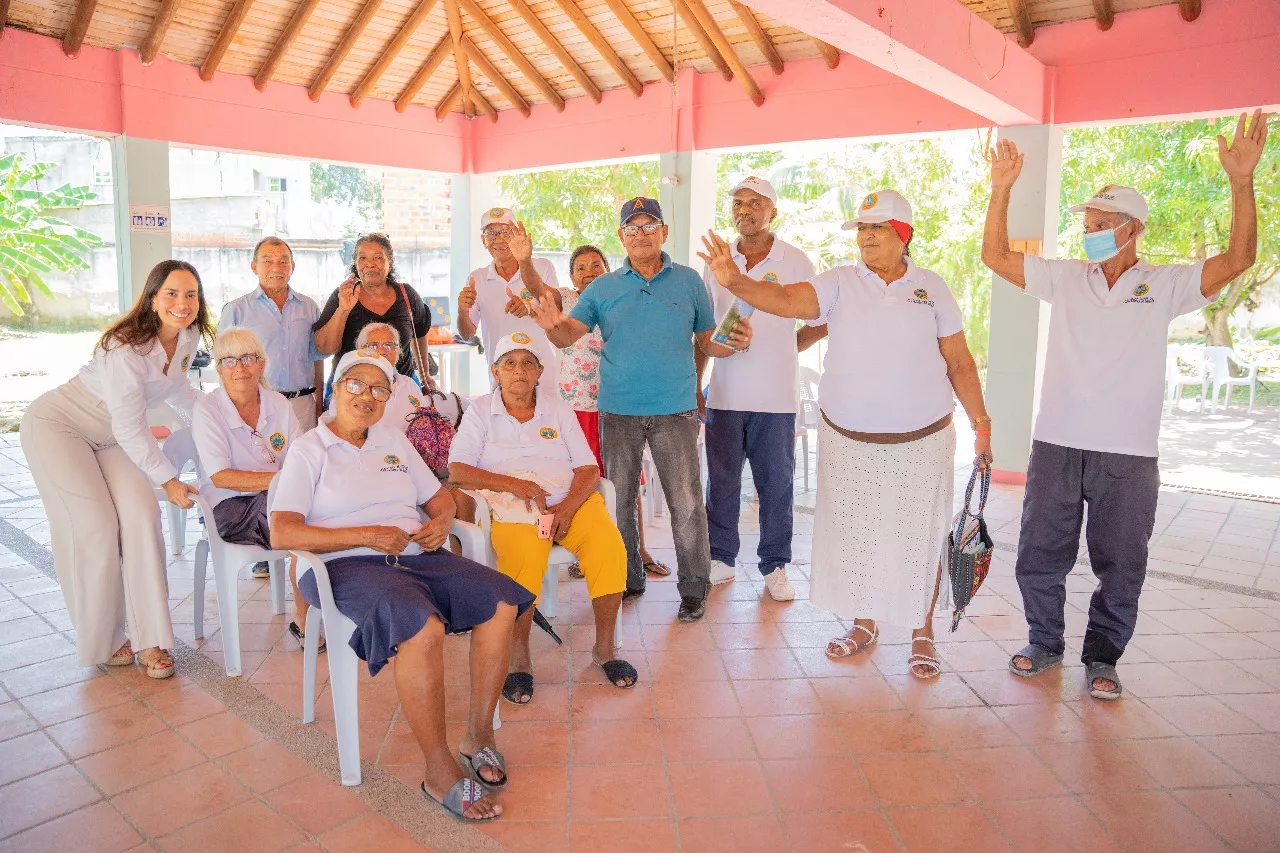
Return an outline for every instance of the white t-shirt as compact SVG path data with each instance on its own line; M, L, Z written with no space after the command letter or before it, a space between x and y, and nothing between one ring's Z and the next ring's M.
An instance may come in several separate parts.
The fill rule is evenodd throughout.
M511 475L517 472L532 472L549 493L548 504L560 503L568 493L575 469L587 466L597 467L597 463L573 409L556 395L538 394L533 418L523 425L507 412L499 390L489 395L476 398L463 417L462 424L450 447L450 463L460 463L503 475Z
M799 408L798 375L798 353L795 319L780 317L757 310L750 316L753 338L749 351L713 361L707 407L722 410L773 413L796 413ZM733 257L739 268L753 278L789 284L814 280L815 272L813 264L801 250L775 237L769 256L747 271L745 257L734 243ZM733 305L737 297L718 283L710 269L704 265L703 276L718 324Z
M441 485L400 430L380 422L370 426L364 445L359 448L334 434L325 422L300 437L288 454L273 487L271 511L302 513L308 525L329 528L343 528L365 526L396 526L412 534L423 524L419 508L438 492ZM360 555L384 556L372 548L358 547L324 554L326 559ZM411 555L423 553L418 545L411 541L403 553Z
M953 391L937 340L963 331L961 311L945 281L935 273L918 267L908 258L906 275L888 285L862 262L829 270L811 280L819 301L819 316L812 324L829 323L829 341L819 393L820 407L833 423L852 432L909 433L934 423L954 410Z
M224 470L278 472L286 454L302 431L290 401L277 392L260 387L260 410L257 423L252 429L244 422L226 391L221 387L199 399L195 406L192 429L199 459L200 477L199 488L215 506L227 498L246 495L251 493L213 487L212 475Z
M1123 273L1109 291L1100 265L1078 260L1047 260L1027 254L1024 264L1026 292L1052 305L1039 410L1034 431L1035 440L1073 448L1148 457L1157 457L1169 325L1174 318L1210 304L1201 292L1203 261L1190 265L1151 266L1141 261Z
M130 346L113 342L109 351L96 348L91 361L79 371L78 378L88 390L103 400L110 415L113 436L132 461L158 486L179 475L168 461L148 426L147 409L166 401L177 406L188 417L201 394L192 384L187 373L199 342L199 332L188 327L180 332L168 374L164 372L166 353L157 340L147 351L140 353Z
M539 388L548 393L556 393L559 367L558 351L548 339L545 332L531 316L519 317L506 313L505 308L509 300L508 288L515 294L528 298L519 269L509 281L499 275L493 262L472 272L470 279L475 282L476 300L469 312L470 321L477 324L488 365L492 366L492 355L499 339L516 332L523 332L531 337L537 347L543 370ZM557 274L552 263L544 258L533 258L533 263L545 286L554 290L558 288Z

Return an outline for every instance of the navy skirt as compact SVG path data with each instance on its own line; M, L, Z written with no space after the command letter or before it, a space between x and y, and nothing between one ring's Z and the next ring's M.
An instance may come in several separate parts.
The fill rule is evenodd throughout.
M345 557L326 562L336 607L357 626L349 645L368 664L370 674L375 676L395 653L398 644L417 635L433 614L440 618L448 633L462 633L493 618L498 602L517 606L520 615L533 605L534 595L500 572L442 549L430 553L399 557L399 567L389 565L382 555ZM314 575L309 572L300 579L299 589L310 606L320 606Z
M255 546L265 549L270 549L270 535L267 512L267 491L232 497L223 500L213 508L214 521L219 535L225 542Z

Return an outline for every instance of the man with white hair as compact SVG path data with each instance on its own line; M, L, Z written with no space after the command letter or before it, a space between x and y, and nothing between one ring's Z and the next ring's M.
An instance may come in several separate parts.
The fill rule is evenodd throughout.
M796 320L759 311L751 314L754 331L753 347L718 361L712 373L707 398L702 397L703 375L710 359L701 349L695 350L699 405L705 409L708 474L707 513L713 584L733 580L740 543L741 480L744 463L749 462L759 502L758 569L773 600L789 601L796 595L785 570L790 561L794 511L793 483L796 414L799 407L798 352L826 335L826 325L796 327ZM812 281L816 271L802 250L776 237L770 227L777 215L777 193L768 180L751 175L738 183L729 193L733 220L738 236L731 253L740 270L755 277L783 284ZM702 277L717 317L724 317L734 306L738 297L718 284L710 268L704 265Z
M1039 409L1027 477L1016 569L1029 629L1029 644L1010 660L1009 669L1018 676L1033 676L1063 661L1065 578L1076 562L1083 507L1089 505L1086 533L1091 567L1099 582L1091 601L1082 654L1089 694L1099 699L1117 699L1123 691L1115 667L1135 629L1159 487L1157 458L1168 328L1174 318L1207 306L1219 292L1256 262L1257 224L1253 179L1265 142L1268 127L1259 109L1248 126L1242 114L1232 144L1218 136L1219 156L1233 195L1229 243L1224 253L1189 265L1152 266L1138 259L1137 244L1148 215L1147 201L1135 189L1107 184L1070 212L1084 214L1084 247L1088 260L1047 260L1010 250L1007 223L1011 192L1024 161L1013 142L1001 140L991 161L992 191L983 240L983 260L998 276L1053 305Z

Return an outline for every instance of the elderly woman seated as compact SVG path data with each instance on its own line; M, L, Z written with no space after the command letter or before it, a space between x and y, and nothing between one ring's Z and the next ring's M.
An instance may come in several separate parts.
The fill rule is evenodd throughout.
M530 610L534 597L504 575L442 549L454 518L454 502L398 429L380 422L396 373L392 365L367 350L354 350L344 355L334 373L333 417L299 439L286 460L273 493L271 509L272 545L277 548L317 551L325 556L336 607L357 626L349 644L375 674L394 656L394 678L404 714L426 759L422 793L468 821L496 818L502 811L480 785L498 789L506 785L505 761L496 748L492 723L504 671L508 664L513 624L519 614ZM458 753L474 778L463 778L446 739L443 663L444 634L470 631L470 716ZM307 574L300 585L313 606L319 602L314 576Z
M199 488L213 506L213 521L221 538L226 542L271 548L267 514L267 492L289 449L302 432L289 400L266 387L263 376L268 358L255 332L243 327L231 327L221 330L214 344L212 354L222 387L200 398L194 407L192 432L202 472ZM288 625L291 635L302 644L307 605L294 584L295 620ZM255 577L266 575L255 567Z
M596 489L600 472L573 410L558 397L536 393L543 368L527 334L518 332L502 338L495 348L492 370L499 389L473 402L451 447L450 480L460 487L490 492L493 510L492 539L499 570L536 595L540 589L554 541L578 556L594 609L596 632L592 658L614 685L626 689L636 684L637 672L629 662L613 659L615 622L625 585L626 555L621 535ZM510 669L502 693L511 703L526 704L533 696L533 680L529 643L533 612L528 611L517 620Z

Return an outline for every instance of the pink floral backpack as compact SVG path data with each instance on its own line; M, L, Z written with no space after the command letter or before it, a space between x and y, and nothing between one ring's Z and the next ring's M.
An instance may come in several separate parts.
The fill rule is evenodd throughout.
M426 389L426 402L410 415L406 436L430 469L441 479L447 479L450 447L461 419L462 407L460 398L455 394L447 395L438 390ZM445 400L452 395L457 417L455 421L438 410L435 400L436 395Z

